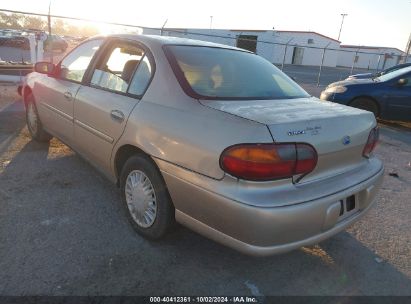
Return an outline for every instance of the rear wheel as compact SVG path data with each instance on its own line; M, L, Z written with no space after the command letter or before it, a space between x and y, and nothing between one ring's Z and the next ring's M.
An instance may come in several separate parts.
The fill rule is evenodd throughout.
M52 137L51 135L44 130L38 114L38 112L32 95L27 96L26 115L26 120L28 129L31 136L34 140L41 142L49 142Z
M120 184L122 200L127 212L129 220L135 230L141 235L150 239L158 239L164 236L170 230L173 225L175 220L174 213L174 207L163 179L158 169L148 157L143 155L135 155L128 159L122 169L120 179Z
M349 104L349 105L353 107L369 111L373 113L375 117L378 117L379 115L379 110L378 106L374 100L367 98L358 98L354 100Z

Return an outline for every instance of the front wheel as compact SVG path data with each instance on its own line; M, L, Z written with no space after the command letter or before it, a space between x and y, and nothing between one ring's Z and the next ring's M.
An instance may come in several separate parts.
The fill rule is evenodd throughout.
M128 217L134 229L141 235L150 239L158 239L164 236L170 230L174 223L175 219L175 210L164 181L158 169L147 156L139 155L135 155L128 159L122 169L120 179L120 185L123 204L126 208Z
M40 120L36 106L32 95L30 95L27 102L26 109L26 120L28 129L30 134L33 139L39 142L48 142L53 137L43 129L43 126Z
M354 100L349 104L349 105L353 107L369 111L373 113L376 118L379 116L379 110L378 106L375 101L372 100L368 98L358 98Z

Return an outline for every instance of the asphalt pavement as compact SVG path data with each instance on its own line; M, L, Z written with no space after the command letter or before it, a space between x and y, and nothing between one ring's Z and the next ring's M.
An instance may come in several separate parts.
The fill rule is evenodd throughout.
M375 70L371 70L354 68L351 73L351 68L345 67L322 67L320 75L320 67L318 66L287 65L285 65L283 71L287 74L295 79L297 83L304 85L309 85L318 84L323 87L333 82L334 82L346 79L349 75L362 73L375 72ZM277 66L280 68L282 66Z
M384 161L386 168L385 178L375 205L365 217L347 230L315 246L305 247L286 254L263 258L249 257L211 241L183 227L179 226L163 240L155 242L148 241L137 235L129 225L119 199L119 190L79 156L55 138L48 144L40 144L31 140L25 125L23 107L20 101L12 99L0 106L0 295L238 295L252 295L261 297L272 295L411 295L411 140L411 130L394 123L383 125L380 143L375 153Z

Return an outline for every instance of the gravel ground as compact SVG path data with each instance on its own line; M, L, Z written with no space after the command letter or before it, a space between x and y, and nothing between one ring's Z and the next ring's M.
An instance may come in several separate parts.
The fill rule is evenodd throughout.
M149 242L135 234L128 224L118 198L119 190L66 146L54 138L49 145L32 142L25 126L21 102L6 102L0 118L0 295L244 295L411 295L411 165L411 130L396 124L383 125L381 139L376 154L385 161L386 171L385 178L375 206L363 219L344 232L315 246L307 247L286 254L265 258L248 257L213 242L182 227L178 227L163 241ZM398 177L391 177L388 173L397 173Z

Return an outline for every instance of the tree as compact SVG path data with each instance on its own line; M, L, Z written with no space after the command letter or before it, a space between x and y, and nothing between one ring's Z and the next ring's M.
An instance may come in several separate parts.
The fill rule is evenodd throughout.
M42 18L33 16L24 16L23 19L23 26L25 29L44 30L47 28L47 24Z
M88 25L83 27L82 27L79 32L81 33L81 36L85 36L88 37L93 36L98 34L99 32L97 28L93 26Z
M15 29L21 29L22 27L22 16L18 14L12 14L0 13L0 28Z
M41 30L48 31L48 25L44 17L32 16L28 15L3 13L0 12L0 28L10 29L29 30ZM64 35L68 35L80 37L87 37L95 35L99 33L98 29L95 27L86 23L81 22L76 25L65 21L59 18L52 18L52 34Z
M54 19L52 25L52 31L54 34L63 35L67 35L67 24L61 19Z

